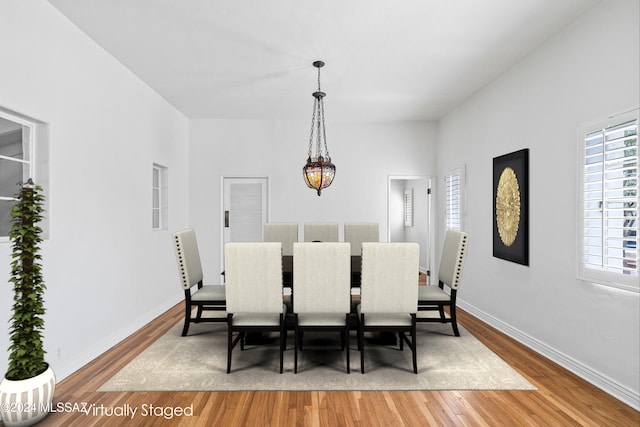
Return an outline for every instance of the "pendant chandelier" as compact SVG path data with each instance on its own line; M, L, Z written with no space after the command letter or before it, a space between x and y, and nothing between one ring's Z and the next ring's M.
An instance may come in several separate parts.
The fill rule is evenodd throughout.
M318 90L312 94L314 98L314 105L308 151L308 157L305 165L303 168L303 176L308 187L316 189L318 196L321 196L321 190L331 185L335 175L336 167L331 161L326 141L323 99L326 94L320 90L320 68L326 65L321 61L315 61L312 65L318 69ZM312 149L315 141L315 151Z

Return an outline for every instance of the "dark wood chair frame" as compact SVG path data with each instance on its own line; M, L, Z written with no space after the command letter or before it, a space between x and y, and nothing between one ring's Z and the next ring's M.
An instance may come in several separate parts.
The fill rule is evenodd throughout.
M416 336L416 313L410 313L411 319L411 326L387 326L383 325L377 326L366 326L365 313L360 314L358 326L358 349L360 350L361 362L361 374L365 373L364 363L365 357L365 346L364 333L367 332L392 333L398 333L398 342L400 351L405 350L403 345L405 342L412 352L413 373L418 374L417 365ZM411 339L406 336L408 335Z
M337 326L300 326L298 320L298 313L294 313L294 326L295 336L294 359L294 373L297 373L298 359L298 350L303 351L303 340L304 332L339 332L341 340L341 351L346 350L346 363L347 373L350 373L350 313L345 313L345 325Z
M186 336L191 323L203 323L224 322L228 321L226 317L216 317L210 318L206 317L202 317L203 311L226 311L226 300L210 300L194 301L192 300L191 289L185 289L185 321L181 336ZM191 318L191 315L193 307L197 307L196 318ZM203 287L203 282L201 281L196 285L198 290Z
M185 295L185 320L181 336L186 336L191 323L227 322L224 316L214 318L202 317L203 311L226 311L226 301L224 296L222 299L203 299L197 297L198 293L203 291L203 278L195 232L193 229L184 229L174 233L172 238L180 279ZM197 313L195 319L191 317L193 307L197 307ZM195 286L197 289L193 296L191 289ZM220 288L223 296L224 295L224 288ZM184 258L188 255L190 259ZM206 289L213 289L211 286Z
M440 316L436 318L422 317L418 318L418 322L425 323L451 323L455 337L459 337L460 335L457 323L456 310L456 305L457 291L460 281L467 250L468 242L468 233L454 230L447 230L445 239L438 277L438 286L441 292L440 298L434 299L427 299L421 298L419 292L418 299L418 311L438 311ZM447 300L441 297L448 295L444 291L444 284L448 287L450 292ZM444 307L449 307L450 317L445 317Z
M418 311L439 311L440 317L438 318L433 318L423 317L417 318L417 322L424 323L451 323L455 337L459 337L460 335L457 323L456 312L456 303L457 289L450 289L450 299L447 301L418 300ZM449 307L450 318L447 318L444 311L444 307ZM440 280L438 285L440 289L444 289L444 283Z
M241 351L245 350L245 342L246 334L252 332L279 332L279 337L280 345L279 352L280 356L279 367L279 372L283 374L284 353L286 346L286 341L287 335L285 325L285 314L280 312L279 319L279 325L275 326L256 325L236 326L233 323L233 313L228 313L226 320L228 324L228 354L227 373L231 373L231 368L232 352L236 345L240 342ZM238 332L234 339L233 335L234 332Z

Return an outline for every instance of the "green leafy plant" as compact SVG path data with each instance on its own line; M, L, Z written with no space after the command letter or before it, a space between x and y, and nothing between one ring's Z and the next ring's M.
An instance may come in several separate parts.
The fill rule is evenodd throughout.
M43 318L45 311L43 294L46 288L42 275L39 250L42 240L41 236L42 230L37 224L42 220L44 198L41 187L36 186L30 178L21 188L11 212L12 226L9 236L12 242L11 277L9 281L13 284L14 294L13 314L10 320L10 328L9 367L5 377L10 380L22 380L36 376L45 371L48 366L44 359L43 338L44 323Z

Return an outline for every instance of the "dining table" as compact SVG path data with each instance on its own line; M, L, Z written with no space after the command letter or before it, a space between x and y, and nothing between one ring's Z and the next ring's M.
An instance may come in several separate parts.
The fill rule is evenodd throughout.
M292 255L282 255L283 288L294 288L293 259ZM361 284L361 272L362 256L351 256L351 289L359 288Z

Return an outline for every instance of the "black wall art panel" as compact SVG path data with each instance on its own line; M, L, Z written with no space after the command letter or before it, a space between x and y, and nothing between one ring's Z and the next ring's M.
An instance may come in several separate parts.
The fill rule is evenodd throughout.
M529 183L529 149L525 149L493 158L493 256L527 266L529 265L529 203L528 199Z

